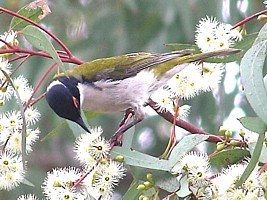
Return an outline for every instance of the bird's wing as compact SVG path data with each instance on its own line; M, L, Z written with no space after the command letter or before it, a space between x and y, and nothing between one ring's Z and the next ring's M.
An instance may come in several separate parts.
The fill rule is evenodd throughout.
M145 69L153 67L171 60L181 56L192 54L192 50L183 50L181 51L175 51L167 53L162 54L140 53L136 53L128 54L120 56L107 58L103 58L99 59L76 66L63 74L67 75L77 75L82 77L86 80L92 82L102 80L122 80L134 76L141 71Z

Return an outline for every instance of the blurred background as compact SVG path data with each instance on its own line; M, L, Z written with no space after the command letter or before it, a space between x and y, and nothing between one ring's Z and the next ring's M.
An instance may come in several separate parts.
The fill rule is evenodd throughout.
M52 0L48 1L52 13L40 23L60 38L70 49L75 56L85 61L128 53L141 51L162 53L169 51L164 44L173 43L194 43L195 26L201 18L208 16L215 16L218 21L228 23L232 25L253 14L264 9L263 0L238 0L234 1L228 0L219 0L215 1L209 0L126 0ZM226 67L226 74L222 84L213 92L201 94L193 99L183 102L191 106L191 113L185 120L213 134L217 134L219 126L223 124L235 131L241 127L235 122L236 118L253 114L242 92L239 76L239 68L237 64L233 64ZM43 142L38 142L34 145L33 150L27 157L28 163L27 179L35 185L35 187L23 185L9 192L0 191L0 199L16 199L20 194L29 193L34 193L41 198L43 198L40 187L47 172L55 167L78 166L78 162L74 159L73 144L75 137L69 128L65 127L50 139ZM148 108L148 117L134 129L135 133L133 148L151 155L158 156L164 151L168 141L171 125ZM30 83L35 86L52 62L48 59L33 57L24 64L16 74L22 74L29 79ZM41 132L40 139L64 121L54 114L43 99L36 105L42 115L39 125ZM99 116L89 121L90 126L103 126L105 137L109 138L117 128L124 113L115 113ZM0 0L0 6L16 11L31 1L25 0ZM124 193L132 180L129 174L120 184L113 199L120 199L120 193ZM5 14L0 14L0 35L8 30L11 17ZM254 20L246 25L248 34L259 30L263 24ZM212 152L216 146L213 145L201 145L200 151ZM53 75L51 74L36 97L44 92ZM178 136L186 134L184 130L177 128ZM20 44L25 45L23 38L18 37ZM66 64L66 68L74 65Z

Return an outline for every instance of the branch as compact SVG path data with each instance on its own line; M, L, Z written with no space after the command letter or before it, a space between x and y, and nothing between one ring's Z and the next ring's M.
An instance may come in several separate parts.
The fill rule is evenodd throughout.
M12 11L4 8L2 7L0 7L0 11L2 11L8 14L19 18L37 27L46 33L58 43L68 55L70 59L71 58L74 57L70 50L67 47L61 40L52 33L50 32L46 29L37 23L31 20L26 17Z
M27 102L24 108L24 112L31 104L31 100L32 102L33 97L38 90L41 86L45 79L56 65L56 63L54 63L54 65L53 63L42 77L41 79L34 90L31 96Z
M35 51L21 48L17 47L13 47L12 49L0 50L0 54L13 53L22 53L30 55L35 55L52 59L52 58L48 53L41 51ZM62 62L71 63L79 65L84 63L84 61L82 61L74 56L70 58L67 58L64 54L62 55L59 54L59 56Z
M267 13L267 10L262 10L264 11L261 11L252 15L237 23L231 28L234 29L245 24L246 23L259 16Z
M221 136L214 135L204 131L204 130L198 128L188 122L185 121L177 118L177 119L174 120L174 116L169 112L163 111L164 112L159 112L156 105L157 105L157 103L150 99L148 105L155 110L158 114L171 123L173 123L175 120L175 125L176 125L184 129L193 134L200 134L207 135L210 137L206 140L209 142L215 143L224 141L224 138ZM233 140L237 142L237 146L238 146L242 147L247 146L243 141L237 139L231 138L230 138L226 141L229 142Z

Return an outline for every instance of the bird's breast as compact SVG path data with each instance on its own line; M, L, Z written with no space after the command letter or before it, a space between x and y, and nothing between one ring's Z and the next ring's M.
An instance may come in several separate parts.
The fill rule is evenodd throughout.
M147 70L143 70L135 76L118 81L97 81L92 84L88 83L78 84L78 86L80 93L81 108L84 110L103 113L104 112L113 112L122 111L130 107L136 108L144 105L147 101L151 94L153 88L157 80L153 73Z

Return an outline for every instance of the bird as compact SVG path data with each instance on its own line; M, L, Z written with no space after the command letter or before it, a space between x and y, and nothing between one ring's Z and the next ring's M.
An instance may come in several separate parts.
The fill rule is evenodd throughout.
M191 62L202 61L208 58L216 56L221 56L233 54L240 51L236 49L226 49L203 53L193 54L193 50L189 49L173 51L166 53L147 53L143 52L137 53L133 53L106 58L102 58L91 61L75 66L70 69L56 75L47 87L46 94L46 100L54 112L61 117L73 121L82 127L85 131L90 132L81 116L81 110L99 113L109 113L123 111L131 108L134 112L134 120L136 123L142 121L145 115L144 107L153 93L162 86L173 76L182 70Z

